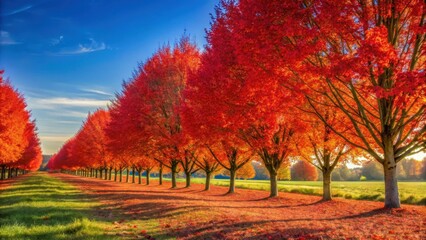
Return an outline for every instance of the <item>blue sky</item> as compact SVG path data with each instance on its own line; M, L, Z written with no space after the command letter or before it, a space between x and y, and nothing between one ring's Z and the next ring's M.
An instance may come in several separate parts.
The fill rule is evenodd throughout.
M138 63L149 57L164 43L173 43L186 31L201 48L205 43L205 29L209 27L210 16L219 0L152 1L146 0L0 0L0 69L5 69L5 75L26 98L28 106L36 120L44 154L51 154L57 151L63 143L79 129L88 112L107 105L110 99L114 98L114 93L120 91L122 81L130 78Z

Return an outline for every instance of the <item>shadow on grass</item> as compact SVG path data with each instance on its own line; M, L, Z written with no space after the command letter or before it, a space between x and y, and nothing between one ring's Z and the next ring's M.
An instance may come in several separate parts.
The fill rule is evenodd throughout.
M41 173L38 173L21 179L0 192L0 239L105 239L120 239L113 234L105 232L104 227L107 223L103 219L97 218L93 218L91 212L93 207L98 204L92 200L87 198L73 187L58 180Z

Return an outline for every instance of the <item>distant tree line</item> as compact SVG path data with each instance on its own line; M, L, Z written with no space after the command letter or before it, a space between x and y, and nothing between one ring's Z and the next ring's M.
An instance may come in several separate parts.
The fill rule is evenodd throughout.
M349 168L345 163L338 167L333 172L331 177L332 181L340 181L383 180L384 178L383 172L380 164L374 161L369 161L364 163L361 167ZM316 169L313 165L309 164L305 161L297 161L291 166L283 167L278 175L279 180L311 181L322 181L322 175L320 171ZM401 161L401 163L397 168L397 176L399 180L406 181L419 181L426 180L426 157L423 161L419 161L412 159L405 159ZM244 168L237 176L238 179L242 179L265 180L269 179L268 173L259 161L252 161L252 164L247 164ZM217 175L216 178L228 178L229 175L225 171Z

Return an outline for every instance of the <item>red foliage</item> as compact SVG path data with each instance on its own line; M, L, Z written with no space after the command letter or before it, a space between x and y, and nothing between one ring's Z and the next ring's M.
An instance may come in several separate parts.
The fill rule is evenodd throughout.
M390 3L379 1L344 1L328 0L306 1L256 0L224 1L217 8L207 38L208 43L202 56L194 45L185 37L173 47L167 46L160 49L140 67L131 82L124 84L123 91L111 108L111 122L107 125L108 147L119 161L108 163L107 157L87 160L103 166L149 168L153 159L170 168L174 181L180 165L188 176L192 173L198 156L202 156L206 147L211 156L224 168L230 170L232 175L256 154L262 159L271 176L271 196L278 194L274 180L281 166L287 163L290 156L300 155L311 162L314 154L318 168L330 172L351 148L362 149L384 166L387 175L386 207L398 207L396 177L396 164L407 156L425 149L426 128L425 105L426 78L424 68L425 63L424 22L425 2L420 0L403 0ZM75 158L74 166L82 166L82 158Z
M47 165L47 169L54 170L67 169L69 170L76 169L76 167L71 155L73 146L74 146L75 142L75 138L71 138L66 142L64 144L58 152L51 157Z
M28 122L25 132L25 137L28 144L25 149L18 161L10 165L10 167L31 171L35 171L39 169L42 162L42 154L39 140L37 134L36 136L35 123L33 122Z
M238 20L236 16L238 6L231 2L223 3L221 7L216 9L216 14L211 29L208 33L208 45L202 57L199 71L189 79L186 94L186 102L184 118L185 129L189 130L195 139L200 139L203 143L227 145L244 152L252 152L258 155L264 162L274 180L280 167L287 161L289 156L297 153L296 146L301 134L304 130L304 125L295 114L296 108L304 99L300 92L281 86L282 76L277 76L256 67L258 63L250 59L251 66L247 64L247 60L238 50L241 42L235 40L234 35L239 31ZM242 164L246 163L246 157L241 157ZM217 158L225 162L229 161L225 158ZM237 164L238 168L243 165Z
M242 68L281 80L279 85L305 94L321 121L326 122L324 112L320 111L322 105L331 105L352 126L346 131L331 126L332 130L353 146L364 150L373 158L382 163L389 177L387 185L386 207L399 207L398 197L390 195L397 193L395 165L404 158L425 148L423 140L426 134L425 101L426 80L425 73L424 14L426 6L424 1L403 0L391 3L380 1L346 1L324 0L307 2L299 1L259 0L254 1L243 0L226 2L227 18L227 28L231 29L234 51L238 57L238 62ZM264 86L269 86L267 80L260 78ZM327 98L326 103L320 98Z
M1 106L0 111L0 165L2 165L15 162L20 158L27 144L27 138L25 138L25 132L29 118L29 114L25 109L26 105L22 96L13 88L9 82L3 80L3 71L0 71L0 102Z
M108 142L108 139L105 132L106 127L110 120L109 112L105 110L100 109L92 114L89 114L86 121L76 136L64 144L60 151L51 158L47 167L52 170L59 169L67 169L71 170L78 169L85 169L92 168L96 169L100 168L104 169L108 168L112 168L114 164L111 152L107 146Z
M318 177L318 175L316 167L305 161L297 161L291 168L291 179L294 180L312 181L316 181Z
M189 72L195 71L199 64L199 53L197 48L191 43L187 37L183 37L173 48L166 46L160 49L142 65L133 81L124 85L123 94L115 101L111 110L112 120L108 132L112 141L112 146L120 152L128 151L135 156L143 158L143 164L152 163L152 158L172 169L173 175L178 171L177 166L186 155L187 146L190 140L182 130L180 112L179 108L182 101L182 91L185 87ZM118 138L122 134L125 138Z
M37 170L41 163L41 150L34 123L30 121L30 115L26 109L26 104L22 95L19 94L18 91L13 88L9 82L3 79L3 72L5 71L0 70L0 124L0 166L2 167L19 168L23 170Z

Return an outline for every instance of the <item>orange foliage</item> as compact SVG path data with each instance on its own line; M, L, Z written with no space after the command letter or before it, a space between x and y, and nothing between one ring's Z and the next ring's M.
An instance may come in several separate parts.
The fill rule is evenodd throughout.
M6 167L23 169L24 170L37 170L41 163L41 153L40 144L36 133L35 124L30 121L30 115L26 109L26 104L23 97L13 88L9 82L3 79L3 71L0 70L0 124L0 165L2 168Z
M291 171L291 179L294 180L312 181L316 181L318 177L317 169L312 165L309 163L305 161L298 161L292 166Z
M3 71L0 71L0 120L0 165L16 162L21 157L28 143L28 140L25 136L25 132L29 118L29 114L25 109L26 105L22 96L12 87L10 83L4 80L2 76Z

